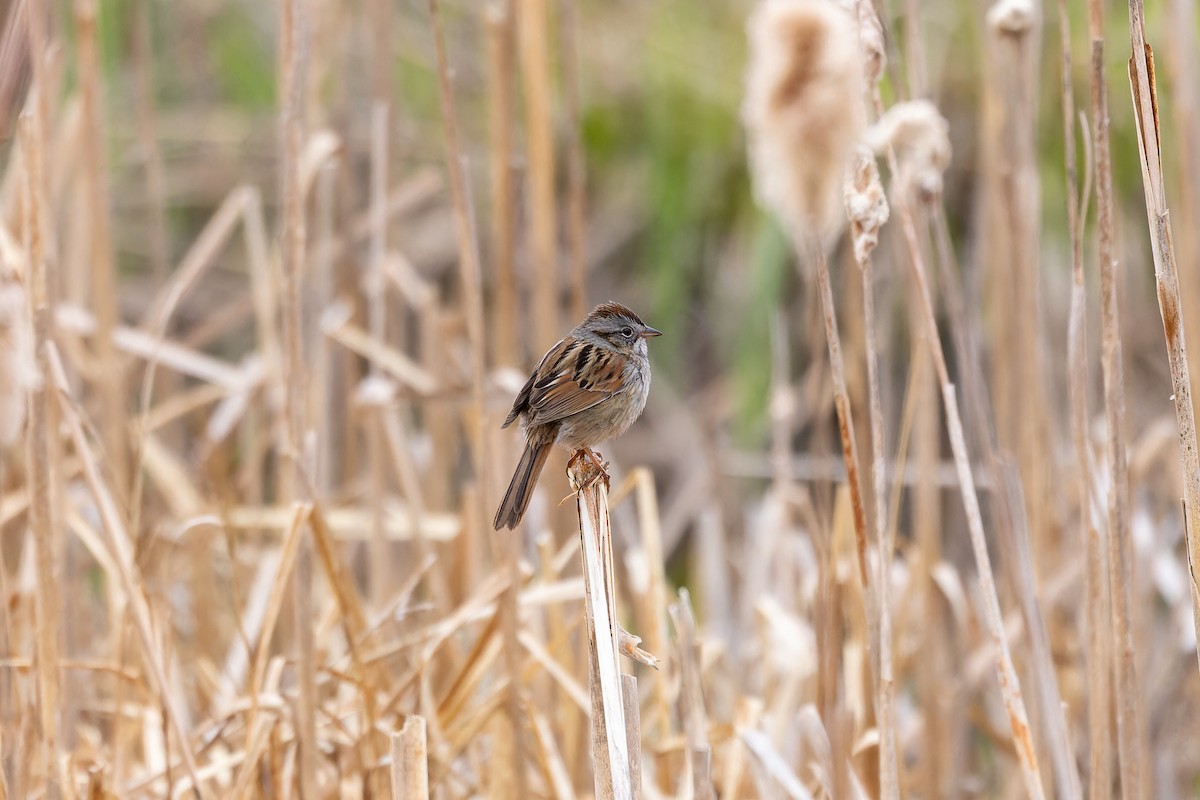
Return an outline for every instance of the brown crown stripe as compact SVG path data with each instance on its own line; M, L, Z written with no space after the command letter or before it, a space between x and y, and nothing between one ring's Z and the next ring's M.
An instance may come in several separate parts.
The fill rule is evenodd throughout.
M644 325L641 319L630 309L622 304L610 301L599 305L593 310L589 316L594 319L611 319L619 317L627 318L635 322L640 325Z

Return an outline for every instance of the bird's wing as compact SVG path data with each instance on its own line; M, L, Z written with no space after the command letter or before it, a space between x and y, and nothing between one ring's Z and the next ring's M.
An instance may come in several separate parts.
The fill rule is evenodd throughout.
M626 362L626 357L618 353L573 339L550 363L549 354L542 364L553 363L553 368L548 371L538 370L542 377L532 384L526 409L528 425L539 425L556 421L596 406L622 389L622 375Z

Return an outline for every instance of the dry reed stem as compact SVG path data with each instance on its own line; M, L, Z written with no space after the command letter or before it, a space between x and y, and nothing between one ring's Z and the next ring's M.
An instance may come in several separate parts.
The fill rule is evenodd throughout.
M874 511L873 517L877 557L877 580L874 593L877 606L878 642L877 648L878 668L878 727L880 731L880 798L899 798L899 771L896 746L894 713L895 693L892 647L892 627L891 572L894 544L887 531L885 462L882 402L878 373L878 359L875 342L875 316L870 263L865 261L860 263L862 273L869 407L872 447L871 475L873 483Z
M88 211L91 248L91 293L97 319L97 333L94 345L103 377L99 389L105 408L103 432L108 470L116 477L119 496L126 496L132 474L129 467L123 370L113 340L113 334L119 322L116 267L110 230L109 188L107 176L102 101L100 79L102 72L98 51L96 24L96 0L76 0L75 8L78 31L77 41L82 98L82 115L88 134L83 137L84 187Z
M577 0L562 0L560 29L561 35L561 60L563 99L566 120L566 170L567 174L566 213L567 257L570 275L571 319L583 319L587 312L586 235L586 170L580 118L580 96L577 6Z
M394 800L429 800L429 790L427 742L427 728L425 719L418 715L410 715L405 721L401 732L392 736L392 795Z
M304 0L281 0L280 84L282 101L280 111L282 221L280 233L281 268L283 289L280 310L282 329L284 392L284 440L282 450L289 463L283 472L283 496L296 501L304 495L301 456L305 419L304 366L301 337L300 278L304 274L307 236L301 172L301 153L306 131L305 109L308 36ZM312 561L311 544L301 540L296 567L291 577L297 653L298 713L296 738L298 747L299 785L302 798L316 797L318 762L316 723L317 710L315 648L313 628Z
M527 158L529 221L529 250L532 262L533 288L532 318L534 339L532 350L540 353L559 337L559 290L553 127L550 104L550 69L547 28L547 0L517 0L517 24L521 75L524 91Z
M632 786L632 800L643 800L641 759L641 749L640 700L635 675L621 674L621 682L626 728L626 739L630 760L630 774Z
M567 767L558 748L546 717L530 705L526 710L531 722L540 761L548 784L555 800L575 800L575 793Z
M1101 0L1089 0L1089 33L1091 41L1091 104L1094 130L1098 236L1101 288L1102 364L1108 456L1111 484L1108 502L1108 583L1112 607L1114 692L1116 709L1119 774L1126 796L1140 796L1143 731L1142 701L1134 647L1132 614L1135 573L1134 569L1126 446L1126 408L1119 308L1119 276L1115 238L1114 192L1112 183L1107 92L1104 59L1104 20Z
M900 198L899 206L902 228L909 254L908 262L917 292L926 341L940 386L946 417L946 428L953 454L984 602L984 621L995 650L995 668L1010 724L1017 757L1027 793L1032 798L1041 798L1045 795L1024 701L1004 631L1002 614L990 561L980 508L954 386L951 382L910 206L910 198ZM893 175L899 174L894 151L888 147L889 166ZM877 108L881 105L877 90L874 100Z
M166 189L162 153L159 145L155 95L153 52L151 33L151 9L153 4L148 0L137 3L134 12L133 56L135 64L137 135L144 176L146 199L149 209L149 244L151 273L160 280L166 279L169 267L170 250L167 236L166 209Z
M813 796L799 779L788 762L775 748L766 734L757 730L743 730L738 734L742 742L791 800L813 800Z
M1197 655L1200 660L1200 531L1195 527L1200 513L1200 446L1197 437L1179 285L1179 279L1161 163L1161 146L1153 52L1145 38L1144 8L1141 0L1129 0L1129 14L1132 52L1129 74L1136 119L1142 171L1157 290L1170 366L1180 444L1180 456L1184 479L1184 523L1193 607L1194 624L1197 632Z
M1170 105L1175 127L1175 150L1178 154L1179 196L1178 210L1181 218L1188 220L1200 218L1200 152L1200 87L1195 63L1190 54L1200 51L1200 38L1197 33L1195 0L1169 0L1164 32L1168 43L1164 50L1172 101ZM1180 261L1185 264L1195 263L1200 257L1200 232L1192 225L1183 225L1178 229ZM1180 287L1185 303L1194 307L1200 304L1200 277L1195 270L1184 269L1180 276ZM1185 331L1192 342L1200 340L1200 317L1194 315L1185 319ZM1200 371L1200 359L1195 348L1189 355L1191 370Z
M388 175L388 135L389 107L384 97L378 95L371 109L370 172L370 207L371 229L369 237L369 262L364 282L367 299L367 326L372 341L383 343L387 341L386 251L387 247L386 203ZM383 436L378 424L378 415L370 414L366 419L367 458L370 490L370 501L374 514L370 546L369 591L374 605L381 606L386 602L386 587L392 572L390 560L391 554L383 533L382 510L385 490ZM370 363L371 376L377 377L380 370L376 361ZM382 52L376 55L383 62Z
M54 483L51 441L51 399L44 379L48 371L47 349L51 335L52 313L49 303L44 245L45 228L43 223L44 161L40 113L35 95L32 114L24 111L18 121L21 144L25 153L26 188L24 202L27 237L25 280L30 319L33 327L35 363L41 379L28 396L28 431L26 437L26 457L29 480L29 524L36 561L37 579L35 610L38 631L36 639L37 687L42 764L46 777L47 797L59 798L65 789L60 769L59 717L60 713L59 616L61 612L60 578L57 560L60 556L54 508Z
M1096 798L1107 796L1111 786L1109 721L1110 715L1110 648L1106 646L1110 612L1104 587L1102 538L1095 530L1092 520L1094 495L1092 461L1088 430L1088 385L1086 303L1083 248L1090 170L1085 173L1085 187L1081 193L1078 177L1070 22L1066 0L1057 3L1062 65L1062 93L1068 225L1072 248L1072 282L1068 334L1069 395L1073 436L1077 459L1079 506L1079 532L1087 559L1085 628L1087 632L1087 702L1089 726L1089 797Z
M490 173L491 255L495 265L495 297L493 307L492 340L494 344L493 359L496 364L514 366L520 363L517 323L517 281L515 271L516 219L514 200L514 172L511 162L514 146L513 123L514 97L513 30L511 0L497 0L485 8L488 95L488 154Z
M171 690L161 655L156 647L150 608L142 590L143 585L132 550L132 539L119 513L117 504L110 489L101 479L99 462L86 437L80 413L71 401L66 375L56 350L49 344L45 355L49 372L42 377L52 383L57 394L57 404L77 455L81 459L86 483L92 495L107 538L107 542L119 571L117 577L126 599L150 674L152 686L157 693L181 752L186 770L201 797L206 796L199 781L195 758L177 699Z
M616 613L616 593L611 531L609 526L607 477L586 457L574 458L569 467L568 476L576 493L585 593L585 615L588 644L595 791L597 800L631 800L633 793L618 651L619 629Z
M449 177L455 220L455 233L471 366L471 402L469 420L470 441L476 484L479 490L472 508L474 530L486 530L487 517L485 492L489 486L486 441L483 430L485 416L484 393L485 359L481 274L468 186L463 171L463 156L460 146L454 101L450 81L450 73L438 10L438 0L429 0L431 24L437 58L439 96L446 148L446 166Z
M700 645L697 639L690 595L686 588L679 588L678 601L670 605L669 611L676 631L676 645L681 685L679 695L680 712L687 744L686 763L690 765L691 796L699 800L711 800L714 796L714 787L712 779L711 748L708 737L708 719L704 700L700 662Z
M1004 356L1015 356L1011 365L1012 394L1004 397L999 409L1006 415L1001 430L1007 430L1020 464L1021 477L1029 503L1026 509L1039 563L1049 561L1047 526L1046 478L1043 442L1050 425L1044 410L1050 407L1044 396L1045 380L1039 344L1042 340L1039 281L1040 269L1040 178L1036 161L1036 144L1038 52L1041 22L1038 6L1023 1L993 3L987 17L1000 54L994 73L998 79L1002 119L999 124L999 200L1004 227L999 236L1007 243L1007 263L999 264L997 280L1011 284L1013 305L1006 319L1009 346L1002 348ZM1013 517L1022 510L1012 508Z
M894 671L892 651L892 626L891 573L894 543L887 533L885 455L882 402L877 353L871 254L877 240L879 228L887 218L888 209L873 157L868 152L865 163L857 164L845 187L847 212L850 218L854 255L859 268L862 292L865 353L867 371L871 450L870 470L873 504L872 522L876 552L877 582L872 593L876 609L873 614L876 629L877 727L880 733L879 759L880 797L894 800L899 797L899 771L896 748L894 713ZM867 209L855 208L855 198L874 199ZM860 216L856 211L869 211Z
M630 480L634 481L642 546L649 569L648 585L640 603L640 620L648 651L655 654L667 652L667 636L668 580L666 575L656 488L653 473L645 468L638 468L631 473ZM668 694L666 677L652 682L652 729L660 740L666 738L670 731L670 700Z
M869 576L866 514L858 465L857 446L845 375L845 369L837 323L836 308L832 294L828 265L824 249L815 238L809 237L806 253L816 262L818 291L823 317L825 334L830 358L831 373L842 453L846 468L846 481L850 494L857 551L859 575L864 591L870 591L872 584Z
M302 539L311 509L309 505L296 504L280 552L280 557L276 574L269 584L271 588L266 608L259 629L249 687L252 703L246 722L251 753L263 746L268 728L258 715L258 699L261 692L266 691L265 681L272 637L290 585ZM246 796L258 767L257 758L246 758L238 774L233 797L240 798Z

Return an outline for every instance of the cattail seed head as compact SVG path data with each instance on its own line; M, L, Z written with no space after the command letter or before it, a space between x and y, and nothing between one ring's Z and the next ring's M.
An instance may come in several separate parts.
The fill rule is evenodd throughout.
M905 195L913 191L925 203L941 197L943 185L943 174L951 159L948 123L933 103L927 100L916 100L895 104L868 130L865 139L876 153L885 152L889 146L895 149L898 165L895 189Z
M779 217L794 238L827 234L839 219L838 189L865 124L863 60L855 18L830 0L763 0L749 20L750 61L747 69L743 119L747 130L750 163L758 201Z
M1021 37L1032 29L1036 19L1037 11L1032 0L998 0L987 11L986 20L989 27L1001 36Z
M878 244L879 231L889 218L889 208L879 175L874 155L867 147L861 146L857 149L854 165L847 178L844 188L845 209L850 223L850 235L856 261L859 265L865 265L871 253Z

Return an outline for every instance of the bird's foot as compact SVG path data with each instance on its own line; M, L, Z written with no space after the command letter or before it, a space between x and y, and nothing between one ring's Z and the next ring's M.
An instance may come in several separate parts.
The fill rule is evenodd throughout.
M601 460L600 455L589 448L582 448L575 451L567 463L567 470L569 479L575 491L581 491L590 487L598 480L602 479L607 482L609 478L607 470L609 464ZM581 464L581 460L588 462Z

